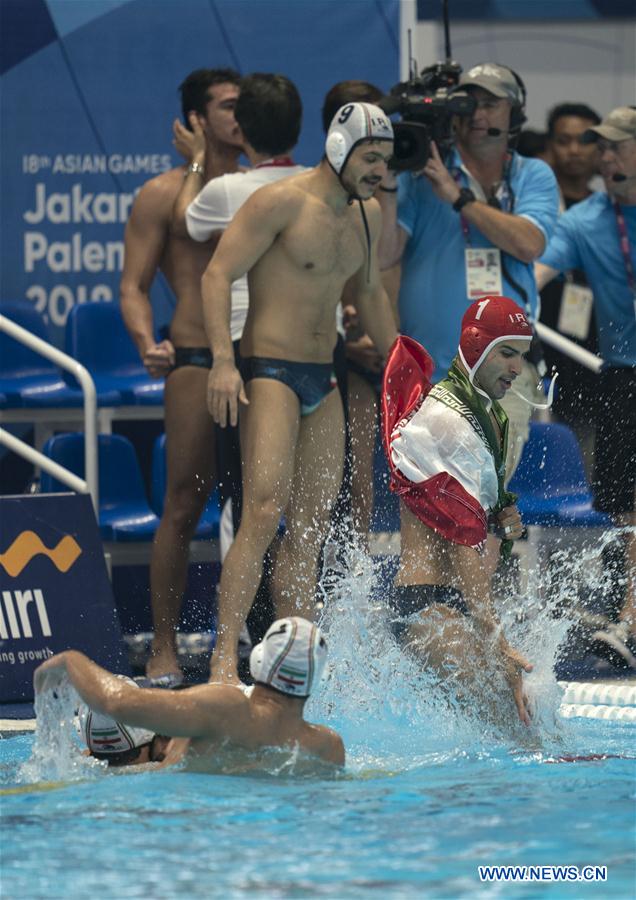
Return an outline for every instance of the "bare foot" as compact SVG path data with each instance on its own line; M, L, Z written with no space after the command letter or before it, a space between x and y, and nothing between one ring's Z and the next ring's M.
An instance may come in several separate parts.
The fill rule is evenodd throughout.
M151 654L146 664L146 676L153 678L167 674L182 675L177 659L176 654L173 648L163 648L155 650L153 646L151 650Z

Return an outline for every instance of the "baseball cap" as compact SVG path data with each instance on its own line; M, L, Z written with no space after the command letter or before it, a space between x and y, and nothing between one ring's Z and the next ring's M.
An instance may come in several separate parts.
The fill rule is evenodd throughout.
M491 349L497 344L507 340L532 340L532 328L523 311L514 300L503 296L490 295L476 300L467 309L462 319L459 355L468 372L471 383L478 369Z
M328 161L338 176L342 173L349 157L357 145L364 141L393 141L394 137L392 123L384 111L374 104L362 102L344 104L335 114L328 131L325 146L325 153Z
M316 625L301 617L288 617L274 622L267 631L262 641L253 648L250 657L250 672L255 682L266 685L283 693L299 697L307 697L320 678L326 661L327 651L326 643L319 629Z
M632 138L636 138L636 108L627 106L615 108L600 124L587 129L583 136L583 142L588 143L594 143L600 137L613 142L620 142Z
M492 94L497 98L510 100L515 105L523 106L524 99L521 87L511 70L505 66L494 63L480 63L462 74L457 88L480 87Z
M80 734L84 742L91 753L109 754L117 754L141 747L151 742L155 735L152 731L142 728L129 726L110 717L93 710L83 702L78 709L78 718ZM138 684L132 679L125 676L117 676L134 687L139 688Z

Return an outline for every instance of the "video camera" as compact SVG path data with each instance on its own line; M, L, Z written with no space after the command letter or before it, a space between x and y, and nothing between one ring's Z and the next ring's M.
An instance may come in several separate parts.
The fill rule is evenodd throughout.
M448 0L444 0L443 8L446 48L446 60L424 68L418 76L416 64L411 55L411 35L409 31L410 79L394 86L387 95L377 103L389 115L400 113L402 121L394 124L394 156L389 166L397 172L422 169L430 155L430 142L434 140L443 157L452 140L451 121L453 116L470 116L475 110L475 100L468 92L454 90L458 85L463 68L451 58L448 10Z

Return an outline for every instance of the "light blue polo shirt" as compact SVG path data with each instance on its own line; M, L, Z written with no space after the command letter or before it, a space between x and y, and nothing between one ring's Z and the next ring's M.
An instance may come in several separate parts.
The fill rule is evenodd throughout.
M402 260L402 277L399 297L400 331L422 343L436 363L434 381L444 378L459 344L461 319L471 301L466 291L465 247L483 248L494 247L493 243L473 226L469 224L468 245L464 238L459 214L449 204L438 199L425 175L415 179L409 172L399 177L398 206L398 223L410 235ZM547 243L553 232L558 214L558 188L552 171L543 161L512 155L508 177L511 195L504 189L501 199L503 211L512 211L530 221L540 229ZM511 276L527 293L531 317L537 317L538 299L532 264L526 264L508 254L501 254ZM459 155L454 148L447 164L461 186L469 186L468 176L462 169ZM526 311L521 295L507 281L502 273L503 293L515 300Z
M544 254L539 261L561 272L576 268L584 271L594 295L595 313L599 336L600 355L611 366L636 366L636 316L633 296L629 287L624 260L620 248L617 221L612 201L607 194L598 192L572 207L560 217L556 230ZM636 206L621 205L621 209L626 223L633 269L636 273Z

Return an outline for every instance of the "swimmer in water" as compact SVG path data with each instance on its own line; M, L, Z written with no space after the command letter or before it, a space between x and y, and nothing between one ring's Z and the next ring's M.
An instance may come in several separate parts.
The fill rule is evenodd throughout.
M496 562L484 549L489 529L502 539L502 554L509 554L513 541L522 535L522 523L512 495L505 490L508 419L499 403L521 371L523 357L530 345L532 330L521 308L510 298L491 296L473 302L464 314L458 352L445 379L431 388L432 360L416 341L401 336L391 350L384 377L383 394L384 443L392 475L391 487L401 498L401 559L390 604L394 616L393 629L397 639L445 681L453 681L459 694L488 717L492 704L483 703L485 674L499 669L509 690L497 699L497 719L507 707L526 725L531 721L522 675L533 667L509 645L496 618L491 595L491 580Z
M146 689L108 672L79 652L71 650L55 655L38 667L33 675L36 695L59 687L64 681L69 681L94 715L106 716L137 734L142 729L142 738L159 735L172 735L157 752L164 755L163 766L182 760L187 768L212 772L270 771L268 764L274 761L278 771L284 770L289 774L303 774L316 768L316 762L336 766L344 766L345 754L342 738L327 726L308 723L303 717L305 702L319 680L326 661L326 643L318 627L301 617L277 620L251 652L250 669L255 685L248 691L239 686L215 683L195 686L182 691ZM152 748L152 738L143 742Z

